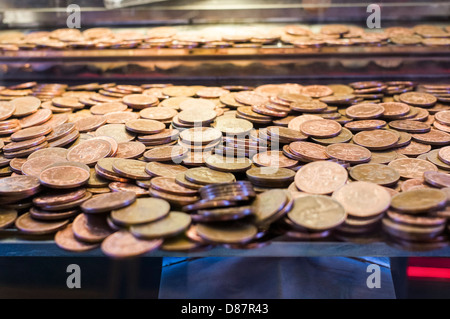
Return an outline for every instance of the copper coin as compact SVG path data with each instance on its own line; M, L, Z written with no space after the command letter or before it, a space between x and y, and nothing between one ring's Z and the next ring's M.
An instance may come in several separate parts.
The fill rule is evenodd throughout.
M318 161L316 162L308 163L297 171L295 178L295 184L297 188L307 193L316 194L328 194L333 192L345 184L349 175L344 167L336 163L325 161Z
M40 186L39 179L35 177L31 176L14 176L10 177L0 178L0 195L9 196L13 196L27 194L31 195L35 193L39 190Z
M78 215L80 211L77 209L70 210L66 211L61 211L55 212L45 211L32 207L29 212L31 215L31 217L37 220L47 221L50 220L65 220L69 218L71 218Z
M146 149L144 144L140 142L121 142L123 143L118 143L118 147L117 152L115 155L116 158L124 158L131 159L140 157L145 151L145 149Z
M235 181L235 177L233 174L224 172L215 171L205 167L199 167L197 168L188 169L185 173L185 177L188 181L199 184L205 185L219 183L226 183Z
M53 147L48 148L39 150L38 150L32 153L28 156L28 159L30 159L42 156L49 156L64 157L64 158L67 156L68 150L63 148Z
M93 214L105 212L125 207L131 205L136 199L136 194L132 192L111 192L113 193L102 194L92 198L84 202L81 206L82 210L86 213Z
M188 214L180 212L173 211L163 218L153 222L140 225L133 225L130 229L133 235L139 238L151 239L156 238L160 238L171 237L179 234L186 230L190 226L191 222L191 218Z
M73 220L73 231L75 238L81 241L89 243L99 243L114 232L109 226L106 221L105 216L84 214L80 214Z
M14 111L13 115L16 117L21 117L29 115L35 113L38 109L41 104L41 102L38 98L30 96L26 96L28 97L19 97L14 99L9 102L14 106Z
M69 220L57 221L44 221L46 222L36 220L31 217L30 213L25 213L15 220L15 224L16 228L21 232L33 235L42 235L55 233L66 226L69 222Z
M164 124L158 121L145 119L137 119L135 120L128 121L126 124L125 123L127 130L137 133L144 134L154 134L162 132L165 128Z
M118 159L113 162L113 170L120 175L128 178L137 179L149 179L152 177L145 171L146 163L138 160L128 159Z
M57 232L54 239L56 244L59 247L68 251L77 252L82 252L94 249L99 246L96 244L92 244L83 242L78 240L75 236L73 230L73 224L68 224L65 228Z
M378 130L364 131L358 133L353 137L353 141L357 144L366 148L370 150L382 150L395 146L399 139L398 135L390 131L384 130L380 130L376 129Z
M222 133L218 130L213 128L205 127L194 127L196 128L187 129L180 133L180 138L185 142L189 144L199 144L199 145L211 143L216 141L222 137Z
M255 164L259 166L272 167L293 167L297 165L298 161L288 158L280 151L268 151L266 152L262 152L254 155L252 159L252 160Z
M122 230L113 234L108 237L102 242L101 246L102 252L111 257L118 258L123 258L137 256L147 253L158 248L163 244L163 240L159 239L153 240L144 240L138 239L131 234L127 231Z
M445 218L436 217L428 216L420 216L410 215L399 213L388 209L387 213L388 217L392 220L398 223L417 226L435 226L444 224L446 220Z
M192 195L196 195L198 191L191 189L187 188L180 185L175 182L175 178L165 177L156 177L152 179L149 186L155 189L176 195L187 196Z
M395 120L397 121L392 121L389 123L389 127L390 127L397 130L412 133L424 133L428 132L432 128L428 124L417 121L409 120Z
M383 116L387 118L393 118L405 115L409 112L411 108L408 104L399 102L387 102L378 104L384 108Z
M450 111L440 111L435 114L435 120L444 125L450 125Z
M429 152L431 149L431 145L424 144L411 141L409 145L396 149L396 153L402 154L408 156L416 156Z
M269 126L271 127L267 127L267 131L270 136L276 138L284 140L290 142L306 140L307 136L298 131L283 127L275 126Z
M0 101L0 121L7 119L12 116L15 111L15 106L12 102L6 101Z
M229 118L225 117L221 117L216 120L215 125L214 127L226 135L245 135L249 133L253 128L253 124L249 121L243 119Z
M162 199L154 198L139 198L132 204L124 208L119 209L111 211L111 217L114 222L118 225L128 226L142 224L150 223L165 217L169 214L170 206L168 202Z
M151 163L147 163L145 170L149 175L154 176L172 177L173 178L178 175L178 174L183 173L188 170L186 167L179 165L171 164L167 164L155 162L149 162Z
M54 156L40 156L40 157L29 159L23 164L21 168L22 174L39 178L40 175L42 171L52 164L60 162L66 162L67 160L66 158Z
M402 212L414 214L427 212L433 209L437 209L441 208L445 206L447 202L447 195L442 191L437 189L427 188L423 188L421 189L415 189L405 192L400 193L392 198L391 206L395 209Z
M106 123L106 117L102 115L92 115L94 116L90 116L82 118L74 122L76 129L81 132L89 132L95 130L101 126Z
M289 199L288 193L284 190L280 189L274 189L262 193L258 195L253 203L254 219L256 223L261 225L266 224L273 221L274 217L278 215L288 203Z
M52 128L48 126L44 125L42 126L37 126L23 129L11 135L11 141L16 142L31 139L41 136L46 135L52 131Z
M265 104L269 101L267 97L259 93L250 91L242 91L235 94L234 97L237 102L247 105L261 105Z
M379 104L366 103L362 103L360 104L356 104L346 109L346 116L350 117L351 118L361 120L377 118L383 114L384 110L383 106Z
M79 199L85 196L87 190L83 189L78 189L74 190L61 192L54 192L42 195L37 196L33 198L33 204L38 206L55 205L63 204L72 201Z
M307 161L324 160L328 159L330 157L326 153L326 147L314 143L308 142L294 142L289 144L289 147L292 152L300 158Z
M448 146L441 148L438 152L438 156L440 160L447 164L450 164L450 146Z
M190 108L187 110L181 111L177 116L180 122L186 124L190 125L208 123L212 122L217 116L217 113L213 110L206 108L202 107L204 108Z
M159 101L157 97L152 95L136 94L130 94L132 95L128 95L123 98L123 103L133 108L137 108L139 109L147 107L156 105Z
M54 106L61 107L65 107L75 109L80 109L84 108L84 104L83 104L79 102L79 98L75 97L65 96L67 97L56 97L52 99L52 103Z
M147 195L148 193L147 189L140 187L140 186L128 183L116 182L111 182L113 183L109 183L108 187L111 191L118 192L133 192L135 193L137 197L142 197ZM94 188L94 190L89 190L92 192L100 188Z
M300 130L303 134L319 138L326 138L335 136L340 133L342 128L340 124L335 121L331 120L322 119L320 120L310 120L305 122L300 125Z
M57 140L61 138L66 136L75 131L75 125L72 123L64 123L53 127L53 129L50 134L46 136L46 138L49 143Z
M334 137L328 138L310 138L314 141L321 144L326 145L334 144L339 143L346 143L350 141L353 137L353 135L348 129L344 128L343 127L340 133L340 134Z
M145 152L143 155L146 161L172 161L176 163L179 163L181 159L187 155L187 149L180 146L159 146L161 147L156 147Z
M167 201L172 205L176 207L178 207L188 205L193 203L199 200L199 196L182 196L160 191L150 187L149 192L150 196L163 199Z
M407 92L400 95L399 98L401 102L409 104L414 106L425 107L430 107L434 105L436 103L437 99L435 96L427 93L413 92Z
M447 164L441 161L438 155L439 150L437 149L436 149L424 154L420 155L422 156L426 155L426 158L422 158L427 160L435 165L439 168L445 170L450 170L450 165Z
M4 146L3 149L4 152L16 152L21 150L25 150L35 146L43 144L46 140L45 136L42 136L22 141L18 142L12 142Z
M89 172L81 168L73 166L58 166L44 169L39 176L40 183L44 185L51 188L73 188L78 187L86 183L90 176Z
M165 142L175 141L178 137L180 131L179 131L175 129L165 129L161 132L156 134L146 135L142 135L138 136L138 140L145 143L155 143L155 145L157 145L162 144L163 140Z
M104 115L108 113L115 112L122 112L126 110L128 106L124 104L119 102L110 102L108 103L100 103L96 104L90 108L90 112L95 115Z
M437 171L437 167L434 164L424 160L419 159L401 158L402 159L397 159L389 163L388 165L398 171L401 177L406 178L410 178L423 179L424 172L429 171Z
M350 169L349 173L351 177L355 180L360 181L364 181L374 183L379 185L388 186L397 183L400 178L399 173L394 169L386 165L380 164L372 164L361 164L354 167Z
M343 206L329 197L321 195L313 195L309 196L306 196L296 199L292 208L287 215L292 222L301 227L316 231L320 231L330 229L338 226L344 222L347 216Z
M444 173L432 171L429 171L424 173L424 178L427 183L436 187L442 188L449 187L450 187L450 175Z
M333 193L332 198L341 204L349 215L356 217L369 217L381 214L383 212L388 208L391 202L391 196L383 187L370 182L357 181L359 182L354 182L344 185Z
M450 134L439 130L433 129L432 128L429 132L420 134L412 134L412 138L418 142L431 145L445 145L450 144Z
M214 154L207 157L205 163L208 167L219 171L228 172L240 172L245 171L251 167L252 161L245 157L237 157L239 158L231 157L225 157L218 154Z
M198 224L196 227L197 234L202 238L207 241L213 243L246 243L254 239L257 234L257 229L254 225L246 223L221 223L217 224L215 223L213 224Z
M127 131L125 125L123 124L108 124L102 126L97 129L96 128L95 135L98 136L108 136L114 138L118 143L131 141L135 138L135 134L133 134Z
M139 114L143 119L147 119L161 121L166 121L170 120L179 113L175 110L171 108L167 107L154 107L152 108L147 108L140 111Z
M40 125L48 121L52 116L52 111L47 109L40 109L31 115L22 118L19 120L21 128L27 128L33 126Z
M106 119L106 123L111 124L124 124L131 120L134 120L139 118L139 114L133 112L123 111L118 111L116 112L109 112L104 115Z
M57 148L68 145L76 140L80 137L80 133L76 130L73 131L67 135L57 139L50 142L49 143L49 147L52 148Z
M89 165L93 165L99 160L107 156L111 153L111 145L108 141L101 140L95 139L97 140L87 140L77 145L71 149L67 155L67 160L83 163Z
M418 179L407 179L401 183L401 191L404 192L414 189L422 188L426 188L429 187L429 186L425 184L424 180Z
M366 162L370 161L371 157L371 152L366 148L358 145L341 143L336 143L338 144L333 144L326 147L326 152L329 157L346 162L352 163L353 164L357 164Z
M307 86L304 86L301 90L301 94L311 97L315 98L319 98L331 95L333 94L333 90L328 87L323 85L311 85Z
M353 121L345 124L344 127L352 131L372 130L381 128L386 125L386 122L381 120L360 120L356 121Z
M3 208L1 209L0 210L0 229L4 229L9 227L9 226L13 225L18 216L18 215L17 211L13 209Z

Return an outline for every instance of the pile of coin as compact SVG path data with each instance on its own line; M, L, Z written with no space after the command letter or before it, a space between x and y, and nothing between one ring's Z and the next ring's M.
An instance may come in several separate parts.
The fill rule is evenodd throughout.
M0 229L16 230L32 236L53 236L60 247L73 251L83 251L101 246L106 255L121 257L138 255L157 249L172 251L189 251L223 245L230 248L247 249L261 247L270 243L272 239L303 241L320 240L337 241L383 240L397 247L415 250L440 248L447 245L448 191L450 184L450 121L449 84L418 84L408 81L363 81L346 84L266 84L255 87L233 86L214 87L161 84L124 85L91 83L74 86L24 83L0 89Z
M418 25L411 28L403 27L389 27L377 33L357 26L338 24L330 24L321 26L291 25L272 27L212 27L188 31L175 27L158 27L145 30L127 30L117 31L107 28L93 28L82 31L78 29L58 29L51 31L38 31L25 34L21 32L6 32L0 35L0 49L7 50L23 50L46 49L61 50L88 49L176 48L174 49L200 47L205 48L248 47L255 48L265 45L273 45L278 43L291 44L300 47L338 46L361 45L407 45L448 46L450 42L450 26L443 27L434 25Z

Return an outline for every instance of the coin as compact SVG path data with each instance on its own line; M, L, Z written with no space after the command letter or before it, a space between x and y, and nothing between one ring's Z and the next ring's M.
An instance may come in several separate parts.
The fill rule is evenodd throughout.
M102 115L92 115L94 116L90 116L82 118L81 118L74 122L76 129L80 132L88 132L93 131L97 129L106 123L106 117Z
M425 133L416 134L412 134L412 138L416 141L422 143L432 145L445 145L450 144L450 134L439 130L433 129L432 128L429 132Z
M402 154L408 156L416 156L429 152L431 149L431 145L424 144L415 142L416 141L412 141L406 146L402 147L395 150L397 153Z
M363 164L357 165L350 169L349 173L351 177L355 180L360 181L364 181L374 183L379 185L388 186L396 184L400 178L400 174L394 169L386 165L380 164L370 164Z
M176 183L175 178L171 177L156 177L151 179L150 183L150 187L151 187L157 190L176 195L187 196L192 195L196 195L198 191L188 188L184 187Z
M196 231L199 236L205 240L212 243L246 243L252 240L257 234L257 229L255 225L244 223L215 223L213 224L198 224L196 227Z
M393 236L408 240L426 240L435 237L441 233L446 228L442 225L436 226L420 227L396 223L391 220L387 218L383 218L382 222L383 224L383 230L389 234Z
M196 168L188 169L185 173L185 177L188 181L199 184L204 185L219 183L226 183L235 181L235 177L233 174L224 172L215 171L209 168L205 167L200 167Z
M132 159L140 157L145 151L145 146L143 143L139 142L121 142L123 143L118 143L118 146L117 151L115 155L116 158L123 158Z
M7 119L12 116L15 111L15 106L12 102L8 101L0 101L0 121Z
M347 116L354 119L361 120L373 119L378 117L382 115L384 111L385 111L383 106L379 104L369 103L359 103L361 104L356 104L351 106L346 109L346 116Z
M371 152L366 148L358 145L341 143L337 143L335 144L331 144L326 147L326 153L329 157L346 162L353 164L357 164L366 162L370 161L371 157Z
M435 226L445 224L446 219L444 218L428 216L414 215L409 215L401 213L396 212L391 210L387 210L387 215L390 219L398 223L416 226Z
M292 169L277 167L253 167L246 171L247 178L250 180L253 185L272 187L285 187L289 184L294 180L295 173Z
M292 208L287 215L289 219L297 225L311 230L318 231L326 230L337 227L344 222L347 216L343 206L336 201L326 196L320 195L313 195L311 196L305 196L296 199Z
M100 127L96 129L95 134L97 136L108 136L114 138L118 143L127 142L132 140L135 138L135 134L130 133L126 130L126 126L123 124L108 124Z
M39 191L40 187L39 179L35 177L31 176L13 176L0 179L0 195L7 196L17 196L27 194L31 195L36 193Z
M366 131L362 131L358 133L353 137L353 141L357 144L361 146L365 147L370 150L384 150L391 147L395 145L399 139L398 135L390 131L377 129L376 130Z
M152 176L157 176L170 177L175 178L178 174L183 173L188 170L186 167L179 165L171 164L167 164L155 162L149 162L151 163L147 163L145 169L148 174Z
M228 135L247 135L253 128L253 124L247 120L241 119L222 117L221 117L216 120L215 124L215 128L222 132L223 134Z
M273 221L273 217L278 215L279 212L287 205L289 197L287 191L280 189L273 189L258 195L253 203L253 209L255 217L255 223L262 225L267 223Z
M304 161L308 161L325 160L330 157L326 154L326 149L324 146L318 145L314 143L308 142L293 142L289 144L290 151L296 155L300 159Z
M44 221L46 222L36 220L31 217L30 213L26 213L18 217L15 221L15 225L18 230L24 233L32 235L42 235L55 233L66 226L69 222L69 220L57 221Z
M43 169L39 175L39 179L41 184L51 188L74 188L86 184L90 176L90 173L83 169L78 167L72 166L58 166L56 167L51 167ZM39 161L42 158L38 158Z
M439 188L450 187L450 175L444 173L432 171L428 171L423 174L425 181L429 184Z
M407 92L400 95L399 98L401 102L409 104L414 106L425 107L430 107L434 105L436 103L437 99L436 97L432 95L427 93L413 92Z
M261 152L256 154L252 157L252 162L259 166L272 167L280 167L291 168L297 165L299 161L291 159L287 157L280 151L269 151L265 152Z
M437 171L437 167L433 164L427 161L419 159L401 158L402 159L397 159L390 162L388 166L393 168L399 173L402 178L410 178L423 179L424 172L429 171Z
M17 211L13 209L3 208L1 209L0 210L0 229L4 229L9 227L9 226L13 225L18 216L18 215Z
M137 179L149 179L152 177L145 171L146 163L138 160L128 159L118 159L113 162L112 167L114 171L120 175L128 178Z
M38 206L55 205L63 204L72 201L74 201L85 196L86 190L82 188L68 191L56 192L50 192L46 194L39 195L33 198L33 204Z
M87 243L80 241L74 236L72 224L68 224L64 229L58 231L55 235L54 239L56 244L61 248L69 251L76 252L82 252L94 249L98 247L98 244L93 244Z
M165 128L165 125L159 121L146 119L136 119L134 120L129 121L124 125L126 125L126 129L135 133L146 134L154 134L162 132Z
M99 160L107 156L111 153L111 144L106 141L97 139L95 140L87 140L77 145L70 150L67 155L67 160L83 163L89 165L93 165Z
M111 217L115 224L126 226L149 223L163 218L168 215L170 210L170 206L168 202L164 200L156 198L138 198L134 203L127 207L111 211Z
M136 238L132 234L125 230L121 230L109 236L102 242L101 246L102 252L111 257L117 258L121 258L137 256L147 253L154 250L158 248L162 245L163 241L159 239L153 240L141 240Z
M202 247L203 245L199 243L192 240L184 234L180 234L180 235L173 237L164 239L163 245L160 248L165 251L178 251L176 252L183 251L191 251L196 250Z
M29 159L21 166L21 170L22 174L30 176L38 177L39 178L41 172L49 166L55 163L62 162L66 162L67 160L66 158L54 156L50 157L51 156L40 156L40 157Z
M314 194L329 194L338 189L346 183L348 176L347 170L340 165L332 162L324 161L318 161L316 162L308 163L298 170L295 176L295 184L297 188L307 193Z
M306 121L300 125L300 130L303 134L314 137L319 138L326 138L333 137L339 134L342 128L340 124L335 121L323 119L319 120L313 120L315 119Z
M361 218L374 216L382 213L388 208L391 203L391 196L384 188L376 184L362 181L357 181L345 185L332 193L332 198L340 203L344 208L348 215Z
M86 201L80 206L82 210L86 213L93 214L106 212L128 206L132 204L136 199L136 194L132 192L113 192L111 193L101 194Z
M180 212L173 211L163 218L153 222L140 225L133 225L130 230L133 235L139 238L151 239L156 238L162 238L175 236L181 233L187 229L191 223L191 218L188 214Z
M146 161L172 161L175 163L179 163L187 154L188 150L181 146L175 145L177 146L162 146L156 147L147 151L143 154Z
M30 96L26 96L28 97L17 97L10 101L14 109L14 111L13 115L16 117L22 117L35 113L38 109L41 104L41 102L38 98Z

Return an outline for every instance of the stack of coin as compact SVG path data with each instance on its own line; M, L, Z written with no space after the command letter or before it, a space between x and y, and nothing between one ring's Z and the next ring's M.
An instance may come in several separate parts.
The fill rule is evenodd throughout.
M430 188L424 188L410 190L396 195L392 198L391 207L383 221L383 229L392 243L403 248L417 250L443 247L447 244L446 239L443 235L446 228L446 218L440 215L440 211L445 209L447 202L447 194L442 190ZM439 179L434 172L426 172L435 175L429 178L438 180ZM447 177L447 174L441 174Z

